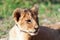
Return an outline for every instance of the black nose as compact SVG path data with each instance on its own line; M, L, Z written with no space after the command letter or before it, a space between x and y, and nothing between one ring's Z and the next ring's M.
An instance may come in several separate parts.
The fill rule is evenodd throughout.
M34 33L38 32L38 28L35 28L36 31Z

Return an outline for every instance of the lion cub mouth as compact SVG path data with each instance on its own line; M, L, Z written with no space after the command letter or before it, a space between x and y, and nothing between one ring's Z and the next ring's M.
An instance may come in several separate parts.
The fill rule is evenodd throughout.
M33 32L28 33L32 36L37 35L39 31L39 29L34 32Z
M39 31L39 29L38 29L33 32L29 31L31 32L27 32L32 36L37 35Z

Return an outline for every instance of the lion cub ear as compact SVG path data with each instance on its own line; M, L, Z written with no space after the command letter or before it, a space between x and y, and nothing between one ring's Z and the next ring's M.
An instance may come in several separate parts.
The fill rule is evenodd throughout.
M13 13L13 17L16 23L17 21L18 23L20 16L21 18L20 8L16 8Z
M32 12L37 13L39 9L39 8L38 4L35 4L31 9Z

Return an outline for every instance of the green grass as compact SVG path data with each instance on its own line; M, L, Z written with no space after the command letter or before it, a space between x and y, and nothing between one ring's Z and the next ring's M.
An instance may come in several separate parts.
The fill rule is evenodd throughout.
M46 18L50 20L52 23L57 22L59 22L60 20L60 11L58 11L60 8L60 4L51 4L50 2L44 3L40 3L36 0L31 1L29 0L30 1L26 0L28 1L20 0L15 0L17 1L13 0L0 0L0 38L4 36L3 35L7 34L10 28L13 26L14 22L12 19L13 19L12 16L12 14L13 10L17 8L17 7L22 8L30 8L34 5L32 4L38 3L39 5L39 15L40 25L42 22L41 21Z

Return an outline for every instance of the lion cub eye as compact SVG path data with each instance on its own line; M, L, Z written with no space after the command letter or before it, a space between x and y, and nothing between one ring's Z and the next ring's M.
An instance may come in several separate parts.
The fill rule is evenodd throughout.
M29 22L30 24L31 20L26 20L28 24Z

